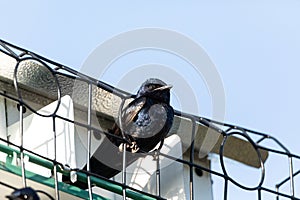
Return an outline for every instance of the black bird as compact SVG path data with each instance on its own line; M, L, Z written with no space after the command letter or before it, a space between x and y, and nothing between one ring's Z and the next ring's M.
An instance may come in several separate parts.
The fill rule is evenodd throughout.
M14 191L11 195L7 196L6 197L10 200L40 200L39 196L37 195L36 191L29 187L25 187L27 188L18 189Z
M161 141L160 149L161 148L165 137L168 133L172 125L174 116L173 108L169 105L170 101L170 92L171 86L158 79L151 78L145 81L138 90L136 97L131 103L122 110L121 117L121 125L117 122L109 132L120 137L125 136L128 142L126 150L133 153L140 152L148 152L154 148ZM120 151L122 151L122 142L114 137L107 135L108 139L113 143L119 147Z
M170 92L171 86L158 79L150 78L141 85L134 100L127 105L121 112L120 120L113 125L112 129L108 131L111 134L122 138L125 137L126 143L126 151L131 152L127 154L127 166L143 155L139 154L152 151L159 142L160 144L159 149L162 147L164 139L168 133L172 125L174 116L174 111L170 104ZM122 153L124 140L122 140L107 134L102 143L91 157L90 162L90 171L103 177L110 178L114 176L122 170ZM77 182L72 184L83 188L87 188L87 184ZM86 166L82 169L87 170ZM65 177L65 182L68 182Z

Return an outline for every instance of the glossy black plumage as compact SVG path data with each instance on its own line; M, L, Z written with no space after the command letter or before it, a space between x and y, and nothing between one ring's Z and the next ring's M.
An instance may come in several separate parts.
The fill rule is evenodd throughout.
M170 90L171 86L158 79L154 79L153 78L145 81L141 86L138 91L135 99L122 109L121 116L121 127L117 119L113 127L108 131L109 133L122 138L124 134L127 141L126 144L126 150L129 152L126 157L127 166L143 155L139 154L139 152L148 152L154 149L157 144L162 144L158 147L161 148L164 139L168 133L172 125L174 116L173 108L169 105L170 101ZM94 153L90 160L90 171L103 177L110 178L114 176L122 170L122 153L123 141L107 134L102 143ZM85 189L88 184L78 183L71 183ZM68 182L66 178L65 176L63 181ZM83 169L87 170L86 165Z
M10 195L9 196L5 196L10 200L38 200L40 199L37 194L32 188L28 187L26 188L24 188L16 190Z
M136 99L131 102L122 112L121 117L122 128L120 128L120 124L116 123L113 128L110 132L115 135L122 136L122 132L124 134L129 143L127 145L127 151L131 151L132 153L141 152L148 152L154 148L159 142L163 142L163 140L169 131L172 125L173 121L174 113L173 108L169 105L170 99L170 86L158 79L149 79L143 83L138 92ZM121 147L122 142L112 137L108 136L111 142L116 145Z

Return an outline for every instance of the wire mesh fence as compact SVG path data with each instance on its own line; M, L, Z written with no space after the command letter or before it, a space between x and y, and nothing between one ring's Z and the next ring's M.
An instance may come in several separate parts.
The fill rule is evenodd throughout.
M154 151L141 153L140 157L150 156L155 163L153 189L148 191L144 191L127 183L128 169L129 163L129 153L125 151L119 153L121 158L121 178L117 180L113 178L108 178L91 171L91 157L94 153L93 137L99 137L102 141L105 136L118 137L107 132L107 127L111 126L112 118L118 116L120 106L136 96L112 86L27 50L0 40L0 52L10 59L12 68L3 65L7 70L2 70L0 92L4 104L5 115L0 118L6 121L1 130L7 132L9 124L15 124L15 135L5 136L1 137L0 150L6 156L1 168L18 174L21 178L22 187L32 186L27 181L34 180L28 171L28 162L47 169L48 177L53 182L48 185L54 188L53 199L64 199L62 193L70 193L80 198L97 199L105 199L101 192L95 192L95 186L119 195L115 199L168 199L163 191L162 158L181 164L187 171L184 178L188 181L186 199L202 199L198 196L197 189L202 186L195 182L196 177L206 174L217 184L219 189L214 194L215 199L234 199L235 192L231 192L232 188L254 194L255 199L300 199L296 185L300 172L299 164L300 156L294 154L278 140L270 135L245 128L178 111L174 111L177 119L185 120L190 124L190 128L186 129L187 135L184 140L188 140L188 148L183 150L184 156L174 156L161 151ZM60 136L61 131L59 125L62 121L69 127L76 127L73 132L83 130L86 144L84 150L81 154L82 163L85 163L85 167L67 164L61 161L61 149ZM237 160L252 166L256 171L257 181L251 185L234 177L227 158L232 152L233 138L238 138L244 142L234 154L240 154ZM34 151L27 144L25 125L27 118L32 114L39 117L38 119L46 119L47 127L37 127L38 134L32 133L30 140L35 140L39 137L48 137L47 141L53 141L46 147L53 153L45 155ZM218 170L213 169L210 165L204 165L198 161L200 151L198 146L205 145L200 133L202 130L208 134L218 134L218 139L210 150L219 155L212 158L211 162L219 166ZM280 175L281 180L271 180L272 186L269 186L267 162L273 155L285 160L287 171L284 175ZM69 103L74 103L76 117L59 112L61 108L65 106L65 95L71 96ZM72 185L76 181L85 186L82 194L76 193ZM17 115L8 118L10 110L8 101L17 107ZM0 179L0 185L13 189L17 189L6 180L2 175ZM108 101L111 105L108 110L104 108L99 109L99 105ZM45 129L50 129L50 135L44 136ZM118 139L126 143L125 138L119 137ZM71 181L67 182L62 180L62 176ZM69 145L68 149L76 148ZM202 158L207 160L207 154ZM248 151L242 150L248 147Z

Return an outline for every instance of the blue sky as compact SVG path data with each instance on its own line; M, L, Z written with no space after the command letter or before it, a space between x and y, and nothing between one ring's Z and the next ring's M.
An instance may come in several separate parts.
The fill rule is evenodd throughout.
M91 1L87 2L65 1L61 2L47 1L25 1L21 2L0 0L0 38L33 51L54 60L76 69L80 69L85 60L96 47L108 39L120 33L139 28L152 27L173 30L188 36L202 47L212 60L221 76L226 96L226 110L225 121L268 133L277 138L294 153L300 154L298 125L300 109L299 79L300 53L300 0L265 0L243 1L234 0L222 1L142 1L119 2L115 1ZM206 90L200 114L204 116L210 116L211 103L208 99L209 94ZM282 170L279 166L270 165L267 169L276 174L276 170ZM137 64L149 63L146 58ZM123 61L130 64L134 58ZM169 57L155 58L159 61ZM172 62L164 61L170 66ZM205 105L209 105L208 110Z

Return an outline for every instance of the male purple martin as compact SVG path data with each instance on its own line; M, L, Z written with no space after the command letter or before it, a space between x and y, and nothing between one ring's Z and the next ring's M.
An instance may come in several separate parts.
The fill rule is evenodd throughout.
M138 90L136 98L127 106L121 111L121 124L115 123L110 133L120 137L124 136L127 140L127 150L133 153L140 152L148 152L154 148L160 141L161 143L160 148L173 123L174 113L173 108L169 105L170 101L170 92L171 86L158 79L151 78L145 81ZM120 148L121 152L123 146L121 141L111 136L107 136L109 140Z

